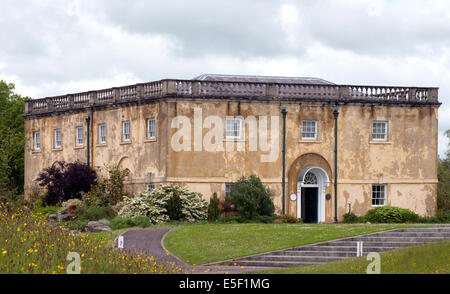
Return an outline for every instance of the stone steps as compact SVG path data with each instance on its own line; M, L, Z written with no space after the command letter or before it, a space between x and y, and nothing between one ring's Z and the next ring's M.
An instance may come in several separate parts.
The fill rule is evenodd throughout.
M375 237L369 236L371 237L358 237L347 239L345 240L348 241L354 241L375 242L416 242L414 243L423 242L434 242L443 241L449 238L444 237L404 237L400 236L400 237L395 236L381 237Z
M253 267L266 267L270 268L275 267L286 267L303 265L307 266L308 265L313 265L317 264L326 263L327 262L290 262L286 261L284 262L280 261L272 262L263 261L255 260L241 260L243 261L235 262L235 263L240 266L248 267L252 266Z
M303 250L289 250L276 252L272 252L273 257L274 256L319 256L340 257L356 257L356 251L353 247L352 249L354 250L350 251L325 251ZM374 251L369 251L372 252Z
M357 241L363 241L363 255L367 255L370 252L381 252L411 246L420 245L431 242L437 242L446 240L450 240L450 226L445 227L421 228L407 228L375 233L359 236L345 238L292 248L261 254L245 257L223 262L220 264L233 264L241 266L276 267L283 267L318 264L350 258L356 257Z
M418 242L405 242L397 241L393 242L379 241L380 242L374 241L369 241L361 240L364 242L363 245L365 247L401 247L417 245L427 243L422 241ZM356 249L356 242L358 241L354 240L356 241L342 241L328 242L323 244L317 244L316 246L352 246Z
M439 232L393 232L377 233L370 236L376 237L378 236L391 237L389 236L398 237L441 237L450 238L450 230L449 232L443 231Z
M341 246L337 245L335 246L319 246L301 247L293 248L286 251L290 251L288 252L297 251L320 252L325 251L325 252L329 251L350 252L356 252L356 248L353 244L353 246ZM364 251L371 252L377 252L389 250L397 249L400 247L387 247L389 246L383 247L372 247L364 246Z
M278 261L287 262L304 262L308 263L313 262L327 262L337 260L344 259L347 257L329 256L319 256L315 255L311 256L309 255L301 256L279 255L270 255L266 255L256 256L247 258L247 260L251 260L251 261L255 260L260 261L269 261L274 262Z

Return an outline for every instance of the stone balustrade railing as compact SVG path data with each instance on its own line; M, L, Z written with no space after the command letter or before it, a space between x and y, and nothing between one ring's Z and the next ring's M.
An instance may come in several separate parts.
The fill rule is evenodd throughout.
M132 102L163 97L215 97L219 98L236 97L255 99L303 99L308 100L346 102L354 101L359 102L414 103L438 104L438 88L377 86L335 85L287 84L277 83L242 82L184 80L163 80L159 81L100 90L32 100L26 102L25 115L37 114L68 110L126 102Z

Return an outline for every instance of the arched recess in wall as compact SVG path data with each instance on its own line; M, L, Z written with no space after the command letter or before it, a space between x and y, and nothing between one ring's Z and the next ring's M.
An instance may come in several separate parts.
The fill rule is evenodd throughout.
M291 215L297 216L297 201L289 201L289 195L293 194L297 194L298 191L297 186L298 182L298 178L302 170L309 167L320 167L327 175L329 179L332 179L332 170L330 165L328 161L321 155L317 153L305 153L296 158L289 167L287 175L287 186L286 201L288 205L288 210Z
M121 169L128 169L128 175L126 179L126 181L131 181L132 177L132 170L133 172L131 161L128 156L123 156L119 161L118 163L118 167Z

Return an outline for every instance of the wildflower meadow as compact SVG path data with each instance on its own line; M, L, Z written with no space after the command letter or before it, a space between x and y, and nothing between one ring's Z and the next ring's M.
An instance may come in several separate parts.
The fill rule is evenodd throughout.
M181 273L180 269L168 264L156 262L153 257L142 254L130 254L120 249L114 248L104 240L90 238L85 234L73 234L64 228L51 226L41 217L32 212L21 209L10 211L3 209L0 213L0 273L47 274L65 274L70 263L67 257L70 252L76 252L80 257L79 272L83 274L97 274L101 273L114 274L124 273L129 274L158 274Z

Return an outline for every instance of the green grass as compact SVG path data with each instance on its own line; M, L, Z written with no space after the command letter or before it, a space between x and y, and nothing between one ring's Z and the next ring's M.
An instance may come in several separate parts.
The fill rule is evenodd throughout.
M404 227L411 227L415 225L381 224L299 224L263 224L251 223L249 224L203 224L180 226L174 228L164 239L164 246L174 255L191 264L201 264L226 260L239 257L308 244L351 236Z
M435 243L410 247L381 253L381 260L380 274L450 274L450 241ZM259 272L265 274L353 274L366 273L366 268L371 261L367 261L366 257L354 258L320 265L292 267L280 269L276 269Z
M121 229L109 231L97 232L86 233L85 235L87 239L97 240L98 241L102 241L106 244L110 244L111 246L114 244L112 244L114 240L116 237L133 228L124 228L126 229Z

